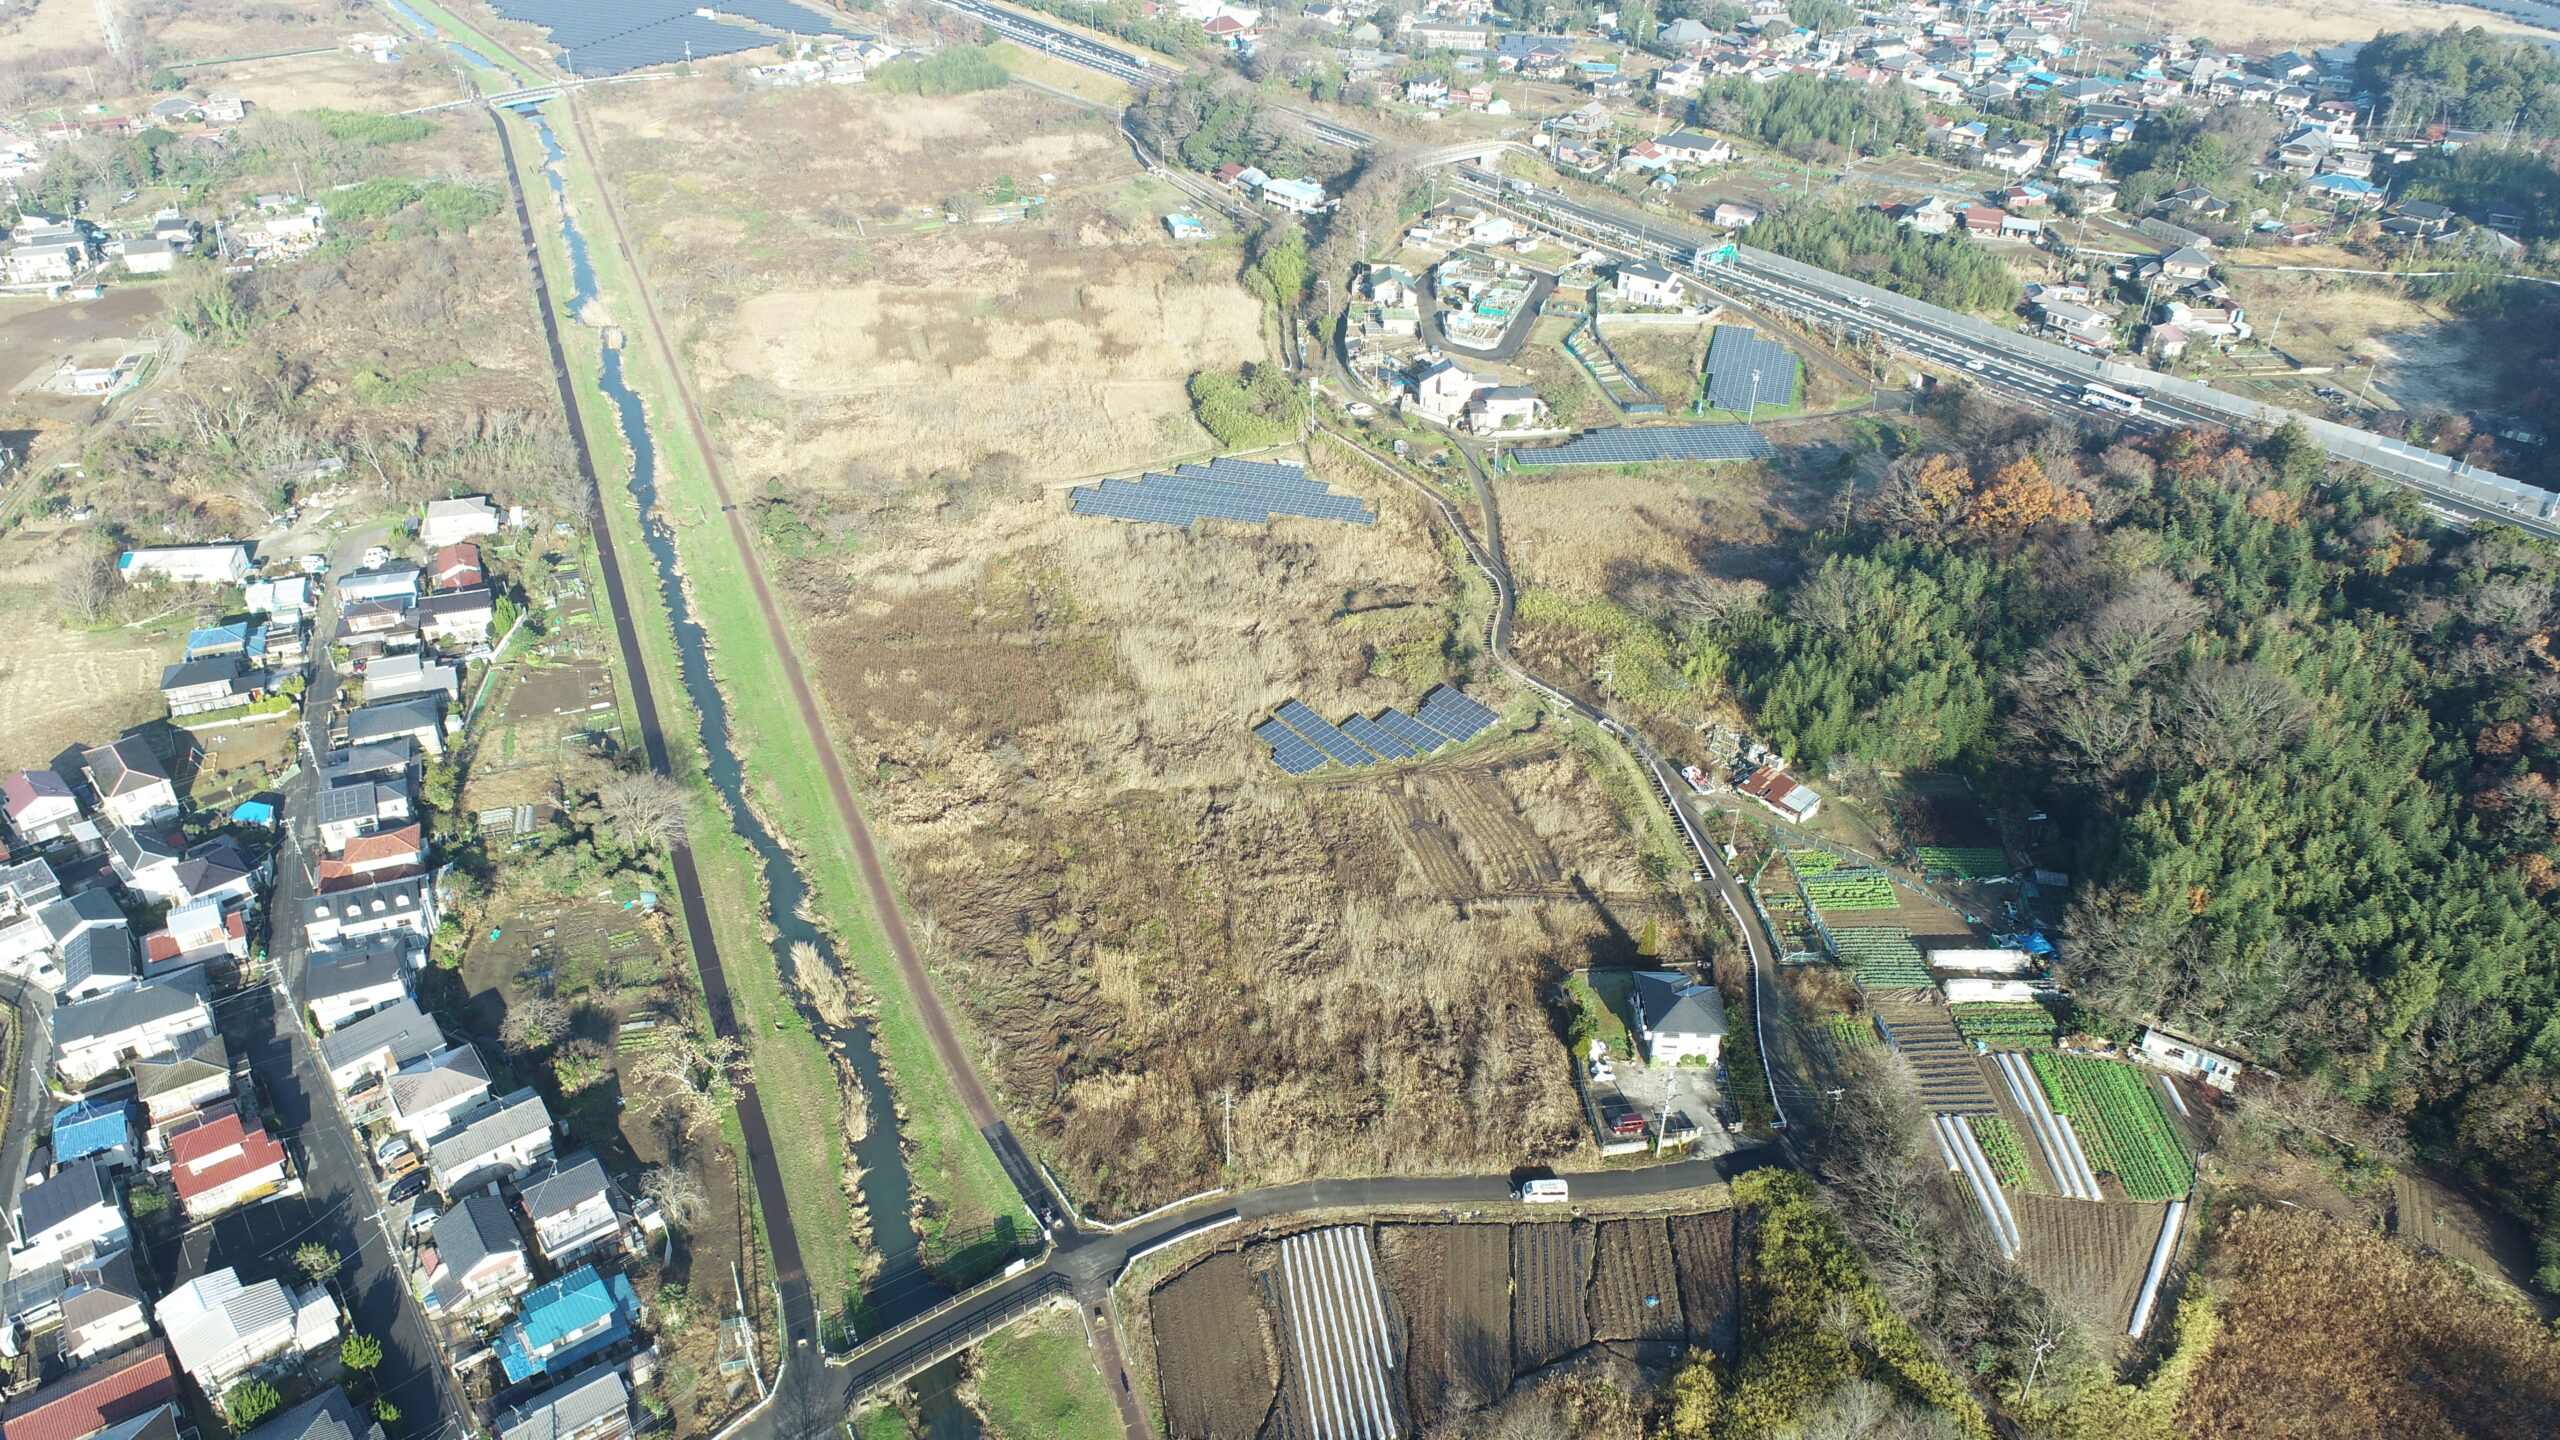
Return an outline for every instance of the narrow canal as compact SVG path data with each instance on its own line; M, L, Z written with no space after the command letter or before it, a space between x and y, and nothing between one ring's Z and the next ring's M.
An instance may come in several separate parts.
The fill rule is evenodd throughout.
M787 976L795 946L812 945L825 965L838 963L827 935L801 917L811 892L799 865L748 804L746 771L732 744L725 698L715 682L702 627L690 609L673 530L657 514L657 453L643 402L626 380L621 350L601 347L600 390L612 405L633 465L628 490L637 504L661 602L670 617L686 698L699 716L708 774L757 861L775 934L771 963ZM912 1180L901 1149L894 1095L883 1073L868 1024L830 1028L803 1007L802 1016L824 1043L843 1055L856 1075L869 1113L869 1130L852 1155L861 1172L861 1200L880 1265L866 1291L858 1328L865 1333L913 1317L946 1296L925 1269L911 1218ZM564 151L544 114L530 106L515 111L531 125L545 151L544 176L555 201L572 276L566 311L578 324L587 325L598 289L587 240L567 203ZM794 1216L805 1243L838 1244L825 1215ZM774 1112L775 1126L837 1123L835 1116Z

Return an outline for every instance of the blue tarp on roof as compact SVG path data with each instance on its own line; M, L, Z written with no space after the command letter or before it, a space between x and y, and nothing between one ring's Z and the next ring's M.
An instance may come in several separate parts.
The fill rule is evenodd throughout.
M509 1382L521 1382L539 1374L565 1372L626 1338L638 1309L637 1296L625 1276L606 1277L587 1265L526 1295L519 1320L503 1329L495 1346Z
M124 1102L94 1102L63 1108L55 1117L52 1130L52 1142L56 1163L65 1163L131 1145L131 1131L128 1103Z

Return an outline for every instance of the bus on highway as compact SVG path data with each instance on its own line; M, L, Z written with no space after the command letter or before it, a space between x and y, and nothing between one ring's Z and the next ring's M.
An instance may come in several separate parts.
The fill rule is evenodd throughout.
M2084 387L2081 404L2131 415L2140 415L2143 410L2143 401L2139 396L2092 382Z

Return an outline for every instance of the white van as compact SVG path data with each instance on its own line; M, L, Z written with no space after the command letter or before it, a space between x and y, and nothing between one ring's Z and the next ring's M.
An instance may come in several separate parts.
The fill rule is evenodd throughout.
M1565 1203L1570 1200L1568 1183L1562 1179L1549 1178L1525 1180L1516 1191L1516 1198L1523 1203Z

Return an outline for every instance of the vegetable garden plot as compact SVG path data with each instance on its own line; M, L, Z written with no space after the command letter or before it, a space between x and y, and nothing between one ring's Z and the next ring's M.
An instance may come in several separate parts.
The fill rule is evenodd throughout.
M2130 1200L2152 1202L2185 1197L2192 1181L2192 1162L2143 1072L2132 1066L2081 1055L2036 1053L2028 1057L2054 1109L2069 1117L2094 1168L2115 1173Z
M1867 926L1859 927L1834 927L1830 933L1834 952L1863 989L1896 988L1935 990L1935 981L1908 931L1899 927Z
M1972 879L2006 875L2012 870L2005 850L1995 847L1955 847L1922 845L1914 848L1921 870L1934 875L1951 875L1958 878Z
M1366 1228L1343 1226L1295 1234L1281 1241L1277 1276L1284 1299L1284 1335L1296 1411L1306 1419L1309 1440L1391 1440L1399 1434L1398 1382L1383 1295L1377 1280Z
M1511 1228L1513 1371L1517 1374L1539 1369L1589 1344L1591 1336L1584 1300L1592 1267L1591 1226L1578 1222L1524 1223Z
M1979 1041L1997 1048L2022 1049L2052 1048L2058 1029L2051 1012L2033 1001L2015 1002L1972 1002L1952 1004L1948 1007L1950 1017L1967 1039Z
M1169 1433L1181 1440L1254 1440L1269 1414L1275 1390L1262 1314L1242 1254L1226 1253L1208 1257L1157 1288L1148 1301L1159 1387Z
M2006 1189L2026 1190L2034 1187L2033 1173L2020 1138L2006 1117L1998 1114L1975 1114L1966 1119L1998 1182Z
M1691 1342L1711 1347L1729 1360L1737 1356L1739 1343L1739 1292L1736 1269L1735 1216L1729 1212L1673 1217L1668 1224L1686 1326Z
M1860 867L1831 870L1803 880L1803 887L1807 900L1817 912L1899 909L1900 901L1891 881L1883 872L1871 868Z
M1656 1219L1603 1222L1598 1226L1594 1275L1588 1304L1592 1336L1598 1340L1676 1340L1684 1330L1672 1252L1663 1221Z
M1440 1417L1450 1390L1446 1250L1446 1236L1456 1227L1444 1225L1382 1225L1378 1232L1378 1270L1394 1302L1394 1311L1402 1326L1399 1337L1406 1404L1417 1428L1428 1426Z
M1446 1249L1447 1299L1446 1330L1451 1378L1477 1398L1499 1395L1511 1379L1510 1226L1480 1225L1447 1226Z

